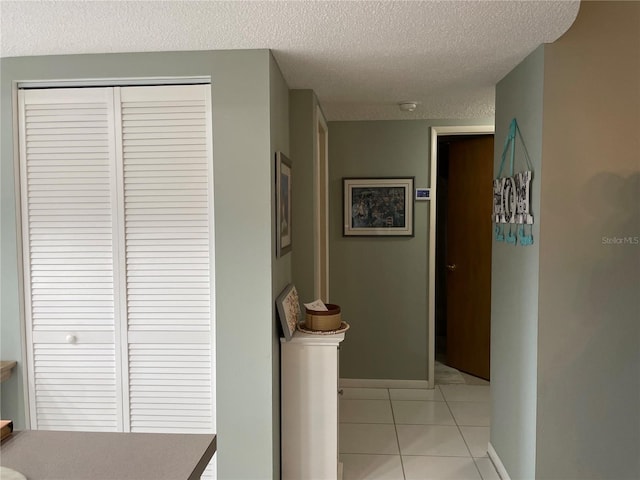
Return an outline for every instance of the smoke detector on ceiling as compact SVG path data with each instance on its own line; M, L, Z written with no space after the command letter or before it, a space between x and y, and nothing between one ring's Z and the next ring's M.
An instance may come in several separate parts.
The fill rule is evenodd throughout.
M417 107L417 103L415 102L402 102L398 104L398 105L401 111L406 112L411 112L415 111Z

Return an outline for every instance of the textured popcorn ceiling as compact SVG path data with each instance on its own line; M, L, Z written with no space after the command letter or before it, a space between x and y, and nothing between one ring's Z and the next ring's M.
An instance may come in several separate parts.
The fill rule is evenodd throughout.
M578 1L300 1L72 1L42 2L1 0L0 5L0 52L3 57L33 55L149 51L271 48L290 88L310 88L315 90L329 120L491 117L494 111L494 85L540 44L554 41L566 31L575 19L579 6ZM414 113L400 112L396 103L406 100L417 101L419 106Z

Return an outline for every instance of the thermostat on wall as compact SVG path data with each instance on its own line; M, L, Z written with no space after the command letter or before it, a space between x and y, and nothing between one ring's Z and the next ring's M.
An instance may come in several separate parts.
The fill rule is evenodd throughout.
M430 192L430 188L416 188L415 199L418 200L423 201L430 200L431 198Z

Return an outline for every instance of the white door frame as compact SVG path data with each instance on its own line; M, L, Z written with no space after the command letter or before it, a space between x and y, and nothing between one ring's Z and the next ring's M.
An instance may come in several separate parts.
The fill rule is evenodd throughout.
M314 291L315 298L321 298L321 292L326 292L326 298L321 299L329 303L329 203L328 180L328 129L326 121L320 107L316 105L315 120L314 124L316 143L314 147L316 151L314 158L314 202L315 206L314 213ZM320 130L324 131L324 141L321 145ZM322 271L325 271L325 279L322 278Z
M428 259L429 263L428 312L428 388L435 388L435 307L436 251L436 202L438 143L438 136L494 134L495 129L494 125L478 125L474 126L431 126L430 187L431 198L430 202Z

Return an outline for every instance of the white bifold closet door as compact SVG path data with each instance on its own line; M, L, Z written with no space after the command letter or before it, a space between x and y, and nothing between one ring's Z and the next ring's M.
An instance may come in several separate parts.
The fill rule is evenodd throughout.
M25 307L27 324L30 415L32 429L122 431L123 422L121 354L118 338L121 320L117 308L118 256L115 229L116 168L113 89L20 90L20 145Z
M20 169L25 301L31 428L38 429L109 431L206 433L215 431L215 386L214 343L212 159L210 85L42 89L20 90Z
M214 375L211 320L213 315L211 247L213 232L210 213L212 176L210 107L207 102L211 86L130 87L121 89L125 231L128 364L129 372L130 429L137 432L164 431L202 433L211 432L215 421L212 406L214 399L212 379Z

